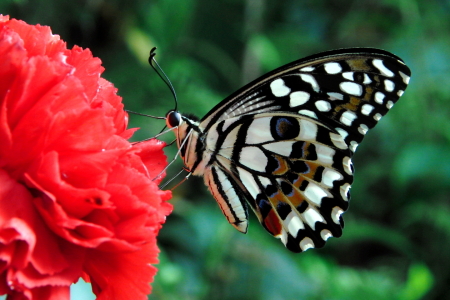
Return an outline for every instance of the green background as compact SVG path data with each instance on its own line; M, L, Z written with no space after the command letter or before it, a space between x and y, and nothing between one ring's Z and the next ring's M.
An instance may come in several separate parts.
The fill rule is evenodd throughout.
M325 247L300 254L291 253L277 240L268 235L252 215L249 234L243 236L228 224L200 178L191 178L175 190L171 202L175 208L160 233L161 260L150 299L172 300L181 299L259 299L263 300L294 299L366 300L377 299L450 299L450 102L450 63L450 1L378 0L329 1L319 0L248 1L174 0L92 0L88 1L34 0L1 1L0 12L33 24L50 25L70 46L77 45L91 49L94 55L101 58L105 69L104 76L117 86L127 109L163 117L174 105L168 89L147 64L148 51L154 46L158 46L157 59L175 86L181 111L203 115L222 99L247 82L281 65L308 55L337 48L358 46L382 48L401 56L413 71L410 85L402 98L359 147L353 160L356 170L350 208L344 217L346 224L342 238L330 240ZM135 135L136 141L153 136L163 128L163 121L131 115L131 126L143 128ZM74 299L89 299L82 295L87 285L79 285L73 289ZM168 178L182 167L178 160L170 169ZM169 158L173 157L175 150L174 145L167 150ZM162 138L170 143L174 135L169 134Z

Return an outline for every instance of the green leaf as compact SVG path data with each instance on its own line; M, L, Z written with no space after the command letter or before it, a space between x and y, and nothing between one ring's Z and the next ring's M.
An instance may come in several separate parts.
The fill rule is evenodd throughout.
M417 263L410 266L408 273L408 278L404 287L400 292L398 296L398 300L416 300L421 299L427 292L432 289L434 280L433 275L430 270L425 264L421 263Z

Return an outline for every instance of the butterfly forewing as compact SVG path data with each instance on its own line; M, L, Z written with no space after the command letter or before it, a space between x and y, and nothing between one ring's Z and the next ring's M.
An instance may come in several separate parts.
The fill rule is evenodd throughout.
M373 49L344 49L315 55L289 64L275 70L252 82L220 103L204 117L197 127L188 127L197 132L190 137L195 140L196 150L187 166L195 175L203 175L207 185L230 223L243 233L247 230L247 218L245 199L267 231L280 239L290 251L299 252L316 247L322 247L329 237L339 237L342 233L343 221L341 215L348 207L349 191L353 178L352 154L367 132L384 116L403 93L409 81L410 71L399 58L385 51Z
M259 113L274 111L292 112L312 117L328 124L338 130L353 152L369 129L373 128L376 124L387 112L404 92L409 81L410 73L409 69L398 57L379 49L359 49L330 51L291 63L265 75L251 83L220 103L202 120L201 124L206 130L215 123L221 120L240 115Z

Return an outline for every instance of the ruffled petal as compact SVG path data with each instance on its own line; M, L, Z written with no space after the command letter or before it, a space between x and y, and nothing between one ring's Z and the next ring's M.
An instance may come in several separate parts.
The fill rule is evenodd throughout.
M100 59L93 57L91 51L76 47L67 50L65 43L46 26L34 25L0 16L0 139L2 143L0 150L0 294L7 294L9 299L69 299L69 286L81 277L91 282L98 299L145 299L156 271L157 255L156 237L172 207L167 201L171 196L170 191L159 191L158 184L164 175L162 171L167 164L163 151L164 143L153 140L132 145L128 140L136 129L127 129L128 116L114 86L100 76L103 71Z

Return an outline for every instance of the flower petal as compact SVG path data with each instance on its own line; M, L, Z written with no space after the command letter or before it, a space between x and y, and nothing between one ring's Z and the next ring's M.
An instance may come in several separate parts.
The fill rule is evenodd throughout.
M67 50L65 43L46 26L32 25L0 15L0 139L2 143L0 150L0 294L8 294L8 299L69 299L69 285L81 276L92 282L94 291L101 299L145 299L150 290L149 284L156 272L157 254L156 235L173 207L166 202L171 196L170 191L160 191L157 185L165 174L161 172L167 164L163 151L164 143L153 141L131 144L128 140L136 129L127 129L128 116L113 84L100 77L103 70L100 59L92 57L92 52L76 47Z

